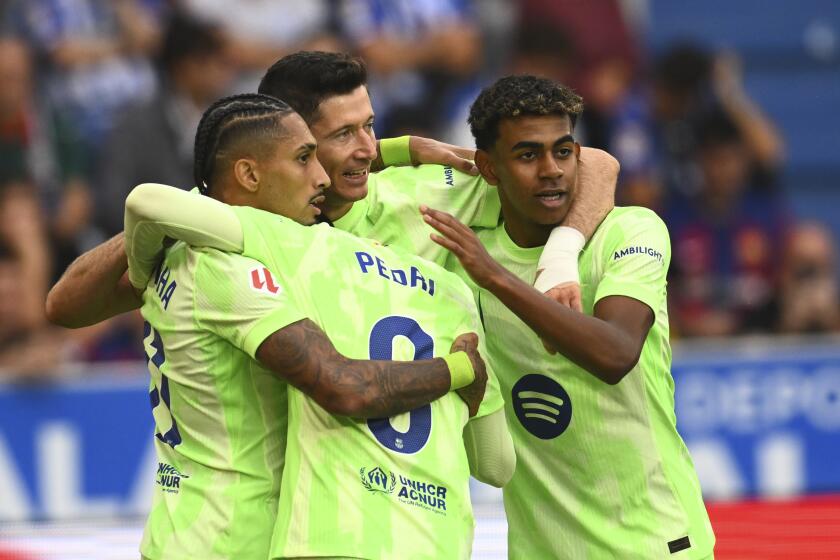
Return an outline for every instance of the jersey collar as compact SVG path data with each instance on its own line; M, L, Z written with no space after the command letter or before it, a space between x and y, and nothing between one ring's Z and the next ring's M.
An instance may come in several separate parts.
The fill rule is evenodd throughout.
M332 225L337 228L342 230L351 232L356 231L356 228L361 220L364 219L368 212L369 204L368 197L364 198L364 199L354 202L349 211L342 217L332 222Z
M544 246L532 247L520 247L511 239L505 228L504 221L496 229L496 236L499 246L503 252L513 259L523 264L529 264L538 262L543 250Z

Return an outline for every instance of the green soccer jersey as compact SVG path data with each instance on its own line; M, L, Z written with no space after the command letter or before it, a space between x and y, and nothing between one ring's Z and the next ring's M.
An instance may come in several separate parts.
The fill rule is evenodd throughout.
M361 237L374 239L388 246L394 246L442 265L446 261L447 251L428 237L434 230L425 223L419 211L420 204L451 213L462 222L472 227L495 227L499 221L500 205L497 189L489 184L480 176L472 176L448 167L436 165L422 165L415 167L390 167L369 176L367 197L355 203L347 214L333 223L335 227Z
M152 560L170 559L183 560L231 559L262 560L268 558L279 493L286 433L286 386L261 367L253 357L259 345L269 334L303 317L290 303L285 293L258 285L267 274L262 264L244 257L211 250L194 250L179 242L171 248L144 293L141 312L146 322L144 343L151 375L150 396L156 432L155 443L158 461L153 501L140 548L143 556Z
M597 301L608 296L625 296L641 301L655 312L655 321L647 337L638 363L617 386L608 385L562 356L548 354L535 333L488 291L473 286L487 334L487 348L507 401L507 414L517 456L515 475L503 491L509 530L509 558L530 560L540 558L599 559L705 558L712 553L714 539L691 458L676 428L666 295L666 273L671 258L667 228L653 212L642 208L615 208L606 218L579 256L583 311L590 316ZM528 284L533 283L542 247L522 248L514 244L502 226L478 234L491 256ZM466 276L452 256L450 266Z
M290 387L288 440L280 503L272 548L272 558L334 556L374 559L469 558L474 524L469 495L469 467L461 433L469 415L466 406L454 392L401 416L368 421L330 415L299 390ZM264 262L277 279L277 285L294 299L300 310L321 327L339 351L350 358L411 360L445 356L456 336L469 331L483 334L474 301L468 287L455 275L434 264L326 226L303 227L287 219L249 208L236 207L244 232L244 254ZM496 379L491 377L479 415L490 414L504 407Z

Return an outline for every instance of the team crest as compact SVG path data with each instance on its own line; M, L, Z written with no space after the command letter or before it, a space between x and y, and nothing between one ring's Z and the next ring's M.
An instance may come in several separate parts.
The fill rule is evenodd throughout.
M387 474L382 468L378 467L371 469L366 473L366 470L363 466L360 470L360 479L363 485L368 491L373 492L393 493L396 485L396 478L393 473Z

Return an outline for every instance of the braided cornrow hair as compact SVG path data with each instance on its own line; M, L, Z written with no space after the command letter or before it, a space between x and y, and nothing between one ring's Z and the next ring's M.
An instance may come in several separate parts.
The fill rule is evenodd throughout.
M253 93L245 93L222 98L210 106L204 113L197 129L194 150L194 180L201 193L208 195L218 152L235 141L247 135L258 133L264 135L281 133L279 122L281 117L294 112L287 103L268 95Z

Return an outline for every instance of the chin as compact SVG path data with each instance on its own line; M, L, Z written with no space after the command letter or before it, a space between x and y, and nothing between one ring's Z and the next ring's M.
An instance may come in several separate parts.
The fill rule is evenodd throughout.
M568 213L568 208L558 209L554 211L545 211L545 210L534 212L529 218L535 223L544 226L555 226L561 224L565 219Z
M336 199L352 203L364 199L368 193L367 183L361 185L343 185L331 188L333 198Z

